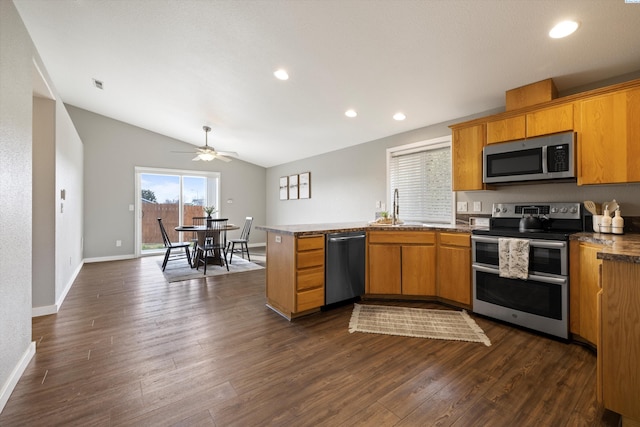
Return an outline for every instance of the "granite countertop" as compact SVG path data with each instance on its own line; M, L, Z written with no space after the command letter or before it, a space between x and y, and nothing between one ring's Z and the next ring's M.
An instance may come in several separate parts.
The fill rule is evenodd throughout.
M256 229L268 232L272 232L297 236L322 233L354 232L355 231L439 231L462 232L471 232L471 227L467 224L458 224L454 225L442 224L401 224L396 226L371 224L366 222L350 222L346 223L307 224L291 225L274 225L276 226L264 225L256 226Z
M598 259L634 263L640 263L640 233L630 233L619 235L600 233L583 232L574 234L570 236L570 240L575 240L603 245L606 246L597 255Z

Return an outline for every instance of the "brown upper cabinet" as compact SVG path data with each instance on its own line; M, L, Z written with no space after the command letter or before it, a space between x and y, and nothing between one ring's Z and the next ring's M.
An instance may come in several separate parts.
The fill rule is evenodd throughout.
M640 88L635 88L586 99L578 103L579 118L578 135L579 158L578 169L578 184L612 184L619 183L640 182Z
M497 143L522 139L561 132L574 130L574 119L573 102L568 104L542 109L528 113L502 119L487 121L487 144Z
M563 105L537 110L526 114L526 137L532 137L574 130L574 124L573 103L569 103Z
M526 119L525 115L518 115L518 116L497 120L487 122L487 144L499 143L502 142L523 139L526 137Z
M485 137L486 133L484 123L470 126L453 129L452 142L452 158L453 168L452 173L453 191L482 190L486 187L482 181L482 150L485 144Z
M492 188L482 183L482 150L485 145L575 130L577 136L576 163L578 185L595 184L608 184L640 182L640 83L639 79L544 102L450 126L452 131L453 191L485 190Z

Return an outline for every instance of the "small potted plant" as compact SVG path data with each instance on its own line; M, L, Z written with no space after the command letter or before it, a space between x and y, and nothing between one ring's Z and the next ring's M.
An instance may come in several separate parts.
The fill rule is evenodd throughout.
M210 206L204 206L203 209L204 211L207 215L207 223L208 227L210 225L210 221L212 218L212 216L211 215L216 212L217 212L216 207L212 205Z
M212 205L210 206L206 206L203 208L205 213L206 213L208 218L210 218L213 213L217 212L216 207Z

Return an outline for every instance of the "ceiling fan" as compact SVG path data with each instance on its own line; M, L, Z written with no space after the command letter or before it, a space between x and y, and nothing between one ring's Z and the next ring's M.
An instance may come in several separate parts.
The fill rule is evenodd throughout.
M217 151L212 147L208 145L208 134L211 130L211 127L204 125L203 129L205 132L205 145L200 147L194 152L179 152L182 153L194 153L197 155L191 160L196 161L211 161L217 159L227 162L231 161L230 157L238 157L238 154L235 152L227 152Z

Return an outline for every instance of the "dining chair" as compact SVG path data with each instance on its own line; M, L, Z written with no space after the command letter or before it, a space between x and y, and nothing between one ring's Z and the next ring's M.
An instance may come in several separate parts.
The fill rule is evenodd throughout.
M163 243L166 250L162 266L163 273L169 260L178 259L184 258L182 255L171 255L171 251L175 249L182 249L184 248L187 260L190 266L192 265L190 249L191 243L189 242L182 242L172 243L169 238L164 226L161 218L157 218L163 240Z
M192 259L194 263L192 266L195 267L196 256L198 239L198 233L194 231L192 234L191 243L192 241ZM199 217L192 217L192 225L197 226L205 226L207 217L203 216Z
M251 261L249 253L248 244L250 232L253 220L253 217L246 217L244 225L241 234L240 238L234 239L229 239L228 247L227 248L227 252L230 256L229 261L230 264L232 261L233 253L240 251L243 259L245 250L246 250L248 260ZM240 249L235 249L235 245L236 243L240 245Z
M227 219L213 219L207 221L207 226L206 231L198 233L198 240L195 265L198 270L202 263L204 266L204 274L206 275L208 260L211 258L215 260L220 260L229 272L229 268L226 257L226 250L227 242L226 235Z

